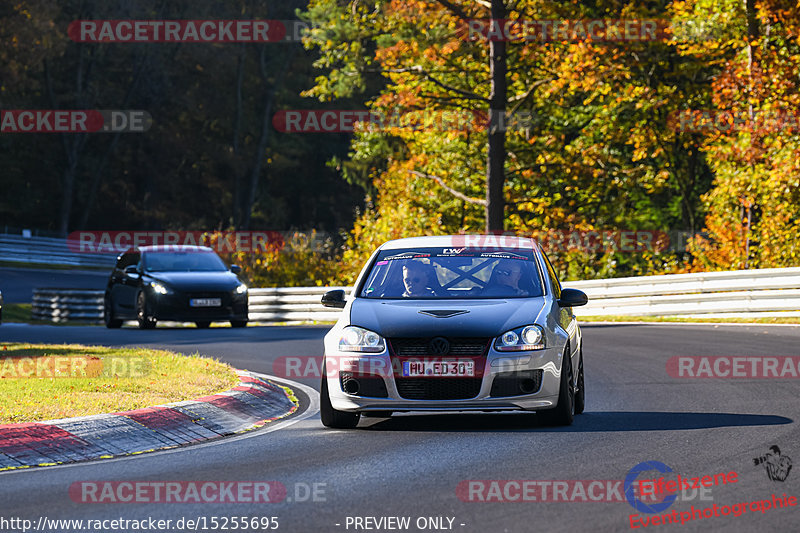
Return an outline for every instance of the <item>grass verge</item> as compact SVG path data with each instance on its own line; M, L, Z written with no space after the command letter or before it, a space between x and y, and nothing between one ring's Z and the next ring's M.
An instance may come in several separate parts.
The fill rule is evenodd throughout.
M693 323L739 323L762 324L789 324L800 325L800 317L771 317L749 318L695 318L673 317L641 316L631 316L613 315L611 316L579 316L577 317L580 322L638 322Z
M3 312L2 320L5 322L31 322L31 312L32 304L20 303L7 303L3 305L2 314Z
M102 323L95 323L87 321L69 321L55 322L47 320L34 320L32 317L32 304L24 303L3 304L3 322L14 323L25 323L33 325L48 325L71 326L82 326L97 325Z
M238 378L230 365L196 354L188 356L167 351L142 348L115 348L75 345L51 345L16 343L2 343L0 347L0 424L37 421L116 412L187 400L227 390L238 384Z

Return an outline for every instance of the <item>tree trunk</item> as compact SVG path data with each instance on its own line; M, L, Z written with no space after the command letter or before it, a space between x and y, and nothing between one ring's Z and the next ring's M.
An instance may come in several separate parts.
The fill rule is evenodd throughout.
M58 231L62 236L67 236L72 212L75 180L80 153L87 139L87 133L62 133L60 135L66 161L66 165L62 174L62 196L58 219ZM84 69L83 54L79 52L78 69L76 75L76 102L79 108L86 108L83 101ZM44 65L45 83L52 110L58 109L49 61L45 60Z
M240 45L237 63L236 82L235 91L236 97L234 123L232 139L232 144L233 166L232 170L234 186L232 213L233 224L236 229L241 229L240 225L242 218L242 202L241 185L242 177L239 163L240 157L240 140L242 124L242 110L243 104L242 89L244 81L244 65L246 58L246 49L244 45Z
M490 90L487 171L485 222L487 233L502 232L504 228L504 178L506 153L505 148L505 118L507 95L507 54L505 40L489 40L489 54L491 83ZM498 22L506 17L506 12L504 0L491 0L491 19Z
M754 109L752 101L753 93L753 42L757 40L760 36L757 17L756 4L755 0L744 0L744 6L746 11L747 27L747 56L748 78L748 86L747 97L749 101L748 111L750 123L754 123ZM752 208L755 204L745 195L747 203L747 223L745 233L745 246L744 269L749 269L749 262L752 220ZM750 162L750 172L753 177L756 173L755 162Z
M100 185L106 171L106 167L109 162L122 133L120 132L115 132L111 141L107 146L99 163L94 172L86 202L77 227L83 231L87 228L89 217L93 208ZM126 109L138 87L139 82L146 66L150 67L149 56L145 52L138 63L131 83L127 89L126 94L120 106L121 109Z
M271 128L272 112L277 90L282 84L295 52L294 49L286 54L285 62L277 72L273 84L265 89L261 132L254 159L254 163L250 175L249 185L246 194L241 226L245 230L249 230L259 181L263 162ZM260 62L261 75L265 85L268 83L267 52L268 45L262 45L260 56Z

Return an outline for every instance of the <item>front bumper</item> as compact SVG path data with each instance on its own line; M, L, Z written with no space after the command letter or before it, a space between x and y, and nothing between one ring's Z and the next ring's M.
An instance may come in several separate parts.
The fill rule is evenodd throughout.
M556 407L559 390L562 353L558 347L527 352L501 353L491 349L487 354L482 376L473 379L480 379L480 386L474 388L477 392L473 397L454 399L409 399L409 389L405 386L403 395L398 387L398 379L408 379L396 377L397 367L393 370L391 358L387 352L377 355L345 354L325 355L326 376L332 408L342 411L475 411L520 410L533 411ZM542 371L538 388L528 394L517 391L514 395L503 396L503 387L493 387L496 379L508 377L510 373L524 373L528 376L528 371ZM347 379L342 380L342 373L369 380L369 386L361 388L355 394L344 391ZM421 380L467 379L427 377ZM383 379L384 389L380 385L376 379Z
M248 299L247 294L233 296L231 293L189 293L173 292L165 295L148 294L148 300L152 308L153 314L157 320L177 321L248 321ZM220 306L208 307L192 307L189 303L192 298L218 298L222 301Z

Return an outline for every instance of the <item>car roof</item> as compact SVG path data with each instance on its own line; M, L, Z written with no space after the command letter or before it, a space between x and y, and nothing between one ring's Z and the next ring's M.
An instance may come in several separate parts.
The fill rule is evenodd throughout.
M459 235L427 236L405 238L388 241L382 245L379 249L388 250L421 247L438 247L467 248L514 249L538 250L538 243L532 238L510 235L475 234L463 234Z

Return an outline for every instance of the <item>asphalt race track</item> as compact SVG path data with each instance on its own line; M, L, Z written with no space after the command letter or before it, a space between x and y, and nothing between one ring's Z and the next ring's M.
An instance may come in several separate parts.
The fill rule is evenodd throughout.
M42 468L0 474L0 508L2 517L62 519L196 519L203 516L210 531L212 517L278 517L278 531L303 533L321 531L446 531L477 532L582 531L630 531L629 516L638 513L628 502L539 501L543 484L536 491L537 501L474 502L456 489L471 480L587 480L623 480L632 468L643 461L661 461L686 478L737 471L737 482L715 487L701 499L696 489L658 515L767 499L774 495L800 496L800 467L795 466L785 481L772 481L754 461L776 444L784 456L800 462L800 379L676 379L666 374L666 360L675 355L786 356L800 353L800 327L673 325L584 325L587 410L568 428L539 427L534 414L398 415L391 419L363 418L356 431L325 430L316 415L301 418L316 406L301 392L302 408L292 424L273 430L261 430L231 440L129 458L60 467ZM325 327L271 327L137 330L4 324L0 328L0 343L19 341L161 347L220 358L239 368L273 375L272 361L281 356L321 356ZM78 481L278 481L287 488L286 498L276 503L129 503L99 504L75 503L67 491ZM646 530L800 531L800 512L794 507L767 510L752 506L743 514L698 519L682 524L652 525ZM366 520L410 516L408 529L388 529L396 523ZM295 380L318 389L319 378ZM317 498L308 495L316 483Z

